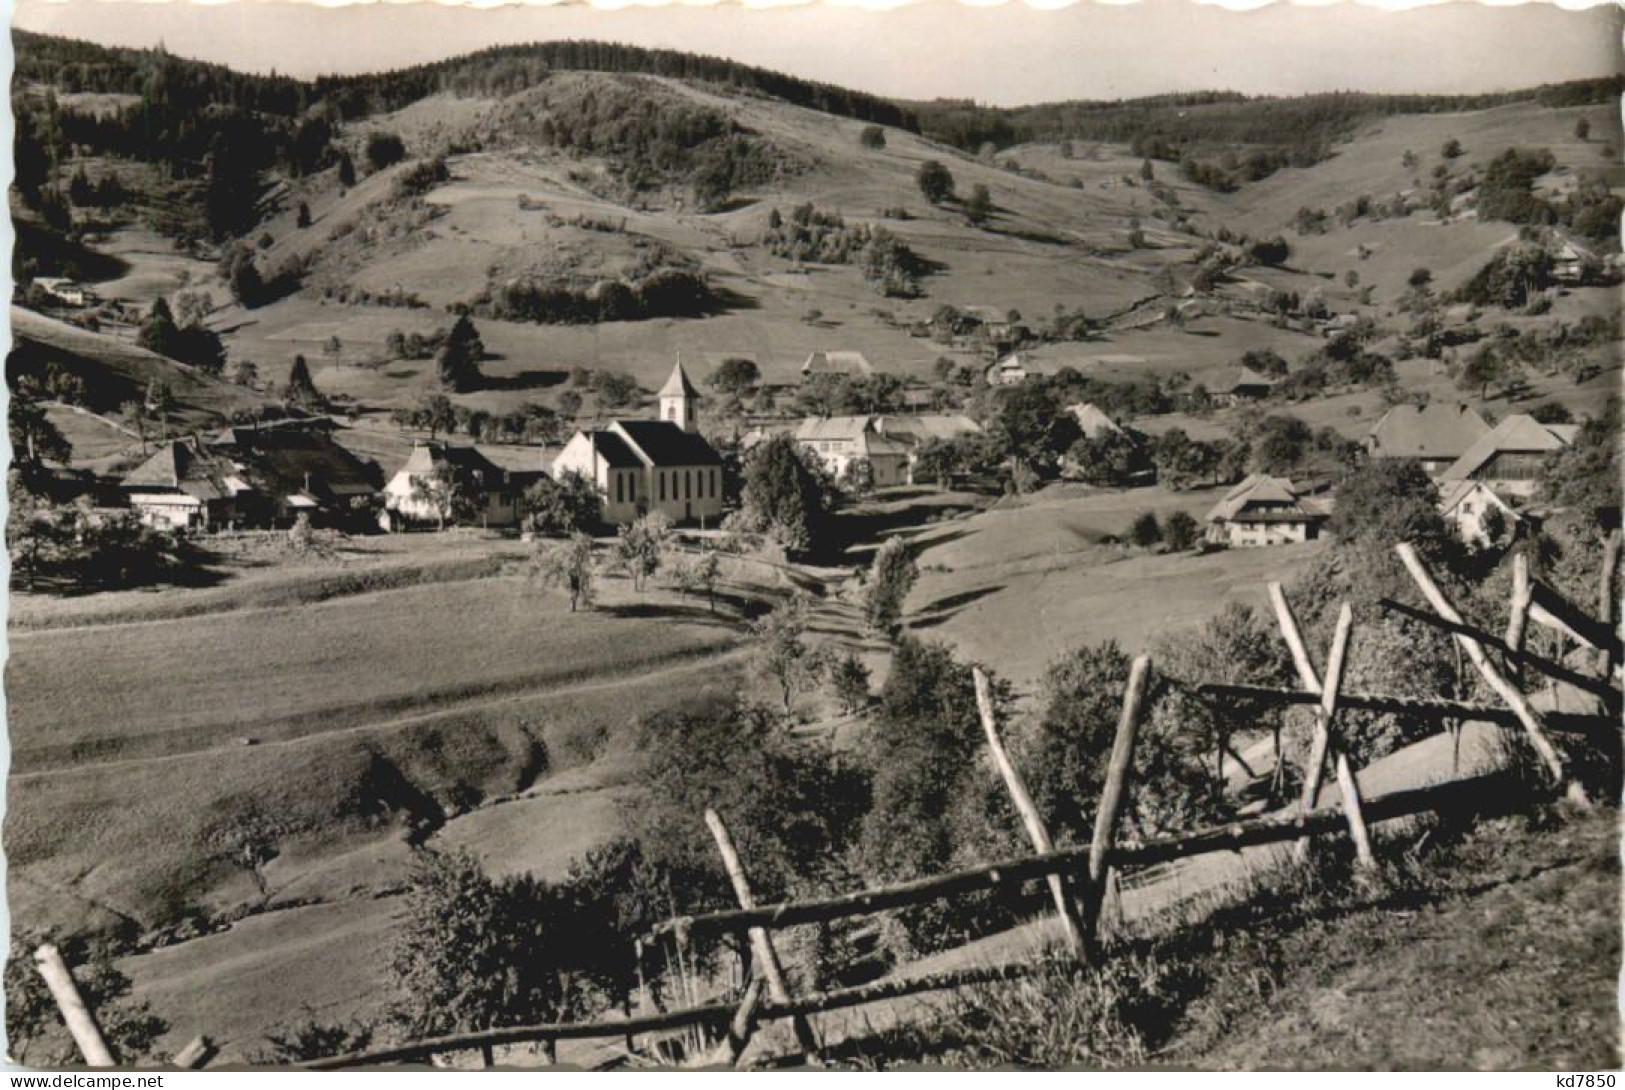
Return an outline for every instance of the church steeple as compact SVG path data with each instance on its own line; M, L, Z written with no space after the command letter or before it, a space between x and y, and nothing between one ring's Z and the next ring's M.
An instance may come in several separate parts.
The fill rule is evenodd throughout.
M684 370L679 354L674 370L658 394L661 420L677 424L683 431L695 431L695 411L700 394Z

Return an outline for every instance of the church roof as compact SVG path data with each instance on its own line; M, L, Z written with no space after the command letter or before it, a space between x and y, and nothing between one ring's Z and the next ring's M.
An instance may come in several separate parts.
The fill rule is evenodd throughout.
M679 360L675 365L673 371L657 395L661 398L672 397L684 397L695 398L699 396L699 392L690 379Z

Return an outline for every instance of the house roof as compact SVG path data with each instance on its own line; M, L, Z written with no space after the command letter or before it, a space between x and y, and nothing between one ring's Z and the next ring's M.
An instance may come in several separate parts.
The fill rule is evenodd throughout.
M857 351L837 350L835 351L815 351L809 355L802 368L803 375L826 375L868 376L873 374L873 368L862 353Z
M1441 474L1447 480L1470 478L1500 453L1552 453L1569 445L1574 435L1572 426L1544 425L1525 414L1514 414L1504 419L1476 441Z
M433 441L415 446L405 464L397 471L417 475L432 473L439 466L450 466L458 477L465 480L478 476L487 486L499 486L503 480L503 471L472 446L458 446Z
M959 308L962 314L984 324L1008 324L1009 320L1008 313L995 307L982 305L975 305Z
M337 498L367 495L377 490L374 471L363 461L330 437L328 430L286 427L264 429L230 428L215 441L215 448L224 448L271 492L286 496L302 492L314 498Z
M1207 521L1229 521L1241 518L1247 521L1294 521L1314 517L1298 505L1296 490L1289 479L1256 473L1250 475L1232 488L1208 513ZM1247 512L1248 507L1256 504L1290 504L1293 510L1282 512Z
M984 429L967 415L956 413L930 413L932 414L884 415L873 418L875 430L883 434L917 443L933 440L950 440L966 434L980 434Z
M124 477L123 486L128 489L160 489L178 491L201 500L229 498L247 487L237 476L237 468L229 459L199 450L186 440L176 440L163 445L147 460Z
M1204 385L1212 393L1231 393L1241 389L1260 387L1268 389L1276 385L1274 380L1249 367L1242 366L1220 372Z
M871 458L883 456L907 457L910 447L902 441L873 431L862 433L859 439L859 446L864 456Z
M806 417L796 425L793 435L799 441L854 441L872 428L872 418L868 416L833 416L829 417Z
M686 431L671 421L627 420L616 420L611 428L622 436L645 464L652 466L682 466L717 465L721 463L721 458L710 444L700 435Z
M1448 514L1474 493L1481 490L1494 500L1497 506L1504 511L1512 513L1511 508L1483 481L1468 479L1457 479L1444 482L1440 488L1439 511L1443 514Z
M597 456L612 468L639 468L644 464L627 441L617 432L606 430L594 430L584 433L592 440Z
M1068 410L1074 418L1083 434L1087 437L1093 439L1108 433L1122 433L1123 429L1104 412L1092 403L1083 402L1069 406Z
M1394 406L1384 413L1368 434L1367 449L1376 457L1432 459L1458 458L1480 438L1490 431L1490 425L1470 406L1440 402L1430 402L1421 408L1408 404Z
M682 397L697 398L699 393L687 374L679 359L675 365L673 371L659 391L657 397L661 398L672 397Z

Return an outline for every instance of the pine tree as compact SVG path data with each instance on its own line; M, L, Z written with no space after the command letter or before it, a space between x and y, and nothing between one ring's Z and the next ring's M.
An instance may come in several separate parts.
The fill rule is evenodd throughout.
M462 392L478 388L482 379L479 363L484 354L484 346L471 320L466 314L460 316L452 327L437 358L439 378L443 387L454 392Z
M313 407L321 404L322 398L314 383L305 356L296 354L284 391L284 399L290 403L304 407Z

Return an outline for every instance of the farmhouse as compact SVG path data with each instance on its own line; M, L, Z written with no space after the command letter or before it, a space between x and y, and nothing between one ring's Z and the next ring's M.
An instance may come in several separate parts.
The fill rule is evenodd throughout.
M1092 403L1083 402L1069 406L1067 411L1073 416L1084 436L1090 439L1098 439L1109 434L1123 434L1123 429L1104 412Z
M1420 408L1410 404L1397 405L1385 412L1366 438L1365 445L1368 456L1373 459L1396 458L1418 460L1430 476L1437 476L1491 430L1477 411L1466 405L1430 402Z
M1299 491L1290 480L1261 474L1252 474L1229 491L1207 514L1207 538L1210 543L1232 547L1264 546L1307 541L1318 537L1319 527L1325 516L1301 502Z
M801 369L803 381L821 377L838 377L857 378L870 377L875 370L860 351L815 351L808 356Z
M1516 414L1507 417L1476 441L1455 461L1441 473L1445 481L1466 480L1482 481L1501 495L1527 498L1536 495L1544 462L1553 453L1569 445L1578 431L1575 425L1542 424L1526 414Z
M551 464L554 478L572 471L595 483L603 499L603 518L612 523L625 524L650 511L661 511L676 522L719 518L722 512L721 457L695 430L695 404L700 396L679 361L659 394L660 420L615 420L605 428L577 432Z
M122 487L128 502L143 523L161 530L215 529L235 525L240 521L264 517L265 499L246 479L241 469L229 458L192 439L170 441L124 478Z
M1522 520L1517 512L1504 501L1484 481L1470 480L1446 481L1440 491L1439 510L1446 520L1455 526L1459 537L1470 544L1486 545L1501 537L1501 532L1512 528ZM1491 533L1498 518L1501 523L1500 531Z
M1584 284L1587 278L1588 270L1596 264L1596 257L1590 252L1576 245L1570 240L1564 240L1552 255L1551 278L1558 283L1573 286Z
M867 416L840 416L825 418L805 418L792 434L799 447L817 455L838 482L846 479L854 463L867 462L872 470L872 484L876 487L887 487L908 483L910 462L909 447L902 440L882 434L875 428L875 419Z
M1275 385L1274 380L1248 367L1242 366L1216 375L1204 385L1215 404L1232 407L1241 403L1260 400L1268 396Z
M520 520L518 497L511 489L502 470L473 448L431 441L417 444L405 463L391 478L384 488L384 508L379 517L380 525L389 530L399 530L415 523L440 522L440 509L433 497L421 491L437 478L448 478L461 498L458 517L486 526L513 526Z
M69 279L60 277L38 277L32 282L59 304L76 307L83 307L96 302L98 298L91 290Z
M1019 353L1012 353L986 368L985 377L989 386L1002 386L1015 385L1036 377L1042 377L1053 373L1051 368Z
M304 512L314 521L340 522L367 512L378 493L381 475L375 465L360 460L331 437L331 422L323 421L295 421L251 427L231 427L218 434L210 444L213 450L230 458L267 499L273 517L288 521Z

